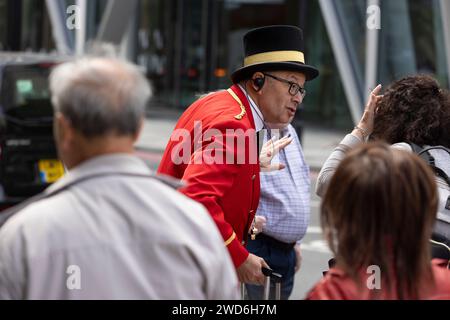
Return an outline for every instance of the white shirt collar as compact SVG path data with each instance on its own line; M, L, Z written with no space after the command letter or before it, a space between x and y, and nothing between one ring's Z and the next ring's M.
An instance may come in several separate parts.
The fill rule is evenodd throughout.
M250 96L243 87L239 84L238 85L239 87L245 95L246 96L251 108L252 113L255 125L255 131L257 132L261 130L265 127L263 119L265 119L264 118L259 108Z

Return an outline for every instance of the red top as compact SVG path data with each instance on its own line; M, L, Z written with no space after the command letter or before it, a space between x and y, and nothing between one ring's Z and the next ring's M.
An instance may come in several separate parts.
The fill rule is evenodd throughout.
M257 152L255 126L251 110L245 95L236 84L228 91L222 91L207 95L192 104L181 116L169 141L157 172L165 174L187 181L187 186L180 189L182 193L203 204L208 210L215 222L225 242L235 266L240 266L245 260L249 253L244 247L247 236L258 205L260 193L259 170L259 158ZM218 163L217 159L223 159L222 163Z
M370 289L365 283L374 284L369 277L374 273L367 273L365 278L362 282L363 286L359 288L352 279L347 276L343 271L337 268L332 268L327 273L313 288L309 293L307 297L308 300L369 300L373 299L390 300L398 300L397 293L384 290L382 283L380 289ZM419 292L421 300L446 300L450 299L450 271L447 267L448 261L436 259L432 260L432 271L435 281L435 286L424 288Z

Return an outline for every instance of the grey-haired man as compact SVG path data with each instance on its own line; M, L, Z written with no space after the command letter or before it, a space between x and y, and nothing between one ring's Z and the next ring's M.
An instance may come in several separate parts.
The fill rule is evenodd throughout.
M153 175L143 162L133 155L133 145L139 134L150 89L148 83L135 66L115 59L91 58L59 65L51 74L50 85L55 112L54 117L55 138L60 157L68 169L68 173L35 199L24 205L0 228L0 299L232 299L238 297L238 282L233 266L213 221L202 206L173 189L177 186L177 181L166 181Z

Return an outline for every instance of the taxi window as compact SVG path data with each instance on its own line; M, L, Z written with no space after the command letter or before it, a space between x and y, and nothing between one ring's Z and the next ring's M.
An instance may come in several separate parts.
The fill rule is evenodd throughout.
M6 109L14 107L29 106L39 106L50 103L50 93L48 81L49 69L36 66L29 67L23 66L18 66L16 67L10 67L5 71L2 89L4 97L4 102Z
M10 65L4 70L2 82L1 95L1 102L4 113L14 120L26 119L30 120L35 119L50 118L53 114L48 79L50 71L50 67L43 67L39 65L16 65L18 66Z
M19 74L15 80L15 98L14 105L18 106L27 105L29 101L34 100L50 100L50 95L48 85L47 75L40 72L32 73L28 72L23 74Z

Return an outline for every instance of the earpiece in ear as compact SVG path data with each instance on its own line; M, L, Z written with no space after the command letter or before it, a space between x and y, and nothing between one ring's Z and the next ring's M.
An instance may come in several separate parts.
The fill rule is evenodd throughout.
M266 78L260 77L258 77L253 80L254 84L257 89L255 90L257 91L261 90L264 85L265 79Z

